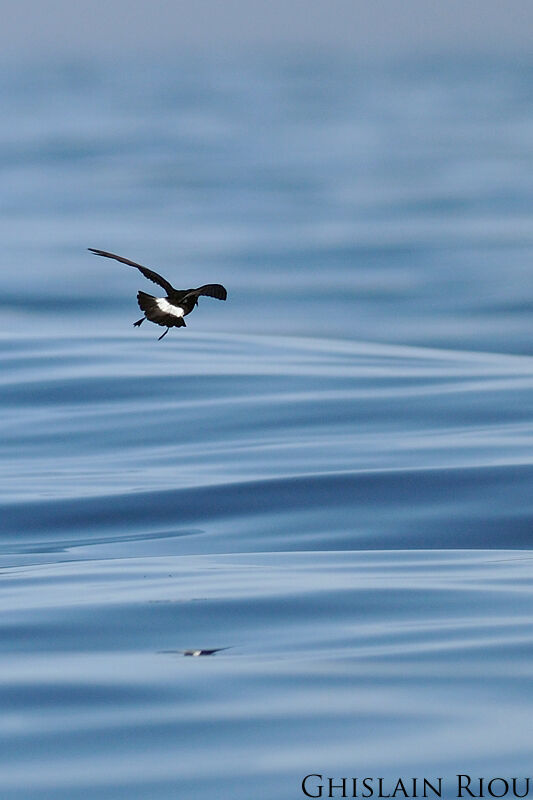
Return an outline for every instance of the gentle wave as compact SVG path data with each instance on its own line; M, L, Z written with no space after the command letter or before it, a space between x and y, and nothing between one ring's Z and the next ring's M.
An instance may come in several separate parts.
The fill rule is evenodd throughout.
M156 800L214 797L218 800L294 800L305 775L443 775L451 798L455 773L521 775L530 772L532 527L531 184L530 64L499 61L427 61L391 69L335 57L266 55L262 58L137 63L47 65L11 69L1 74L0 182L2 257L0 312L0 576L2 591L0 683L0 794L3 800ZM154 267L181 288L219 281L229 289L226 304L205 297L181 329L156 342L161 331L148 323L135 330L137 290L154 290L135 269L92 256L86 247L102 247ZM219 650L210 656L184 658L184 650Z
M207 792L217 786L221 796L248 796L244 784L254 780L254 796L293 798L305 773L318 772L328 775L361 774L362 766L368 775L422 774L427 763L438 765L438 773L452 779L459 761L480 772L502 757L501 739L487 726L492 692L499 692L499 707L513 723L507 732L505 758L523 759L528 746L523 736L527 722L522 691L528 681L533 634L530 610L533 561L529 552L484 550L477 551L263 554L192 557L131 557L5 569L2 634L2 772L5 797L32 796L81 797L84 791L98 791L99 797L171 797L174 790ZM183 659L179 649L229 647L211 658ZM464 697L463 710L449 699ZM514 688L500 693L512 676ZM483 663L483 683L478 680L480 658Z

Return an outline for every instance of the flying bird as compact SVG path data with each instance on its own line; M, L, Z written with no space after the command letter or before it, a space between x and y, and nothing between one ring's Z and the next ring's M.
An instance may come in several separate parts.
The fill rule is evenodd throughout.
M227 295L226 289L221 284L207 284L195 289L177 290L164 278L154 271L128 259L109 252L92 248L88 248L93 254L113 259L130 266L137 268L146 278L162 287L167 295L163 297L157 297L138 290L137 297L139 307L144 312L144 316L132 324L138 327L143 323L145 318L159 325L166 327L166 331L157 339L160 340L167 334L171 327L182 327L187 326L183 318L190 313L198 303L198 296L206 296L226 301Z

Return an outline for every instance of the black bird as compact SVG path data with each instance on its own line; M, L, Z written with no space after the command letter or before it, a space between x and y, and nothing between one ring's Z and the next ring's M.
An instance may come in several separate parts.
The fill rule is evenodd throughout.
M164 278L154 271L128 259L105 251L92 248L88 248L93 254L113 259L138 269L146 278L162 287L168 294L164 297L155 297L142 291L138 291L137 298L139 306L144 313L143 317L135 322L133 326L140 326L145 318L161 326L166 326L167 330L159 337L159 341L167 334L171 327L182 327L187 326L183 318L191 312L198 303L198 296L207 296L226 301L227 292L223 285L217 284L207 284L195 289L177 290Z

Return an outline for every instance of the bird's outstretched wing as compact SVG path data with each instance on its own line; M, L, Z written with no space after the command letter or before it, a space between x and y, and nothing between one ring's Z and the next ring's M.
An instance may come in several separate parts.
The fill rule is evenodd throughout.
M224 286L217 284L208 284L187 292L182 299L183 300L189 297L207 296L222 300L227 300L227 292Z
M112 253L105 251L92 248L87 248L93 253L97 255L113 259L130 266L137 268L146 278L162 287L168 294L174 291L172 285L163 277L154 271L128 259Z

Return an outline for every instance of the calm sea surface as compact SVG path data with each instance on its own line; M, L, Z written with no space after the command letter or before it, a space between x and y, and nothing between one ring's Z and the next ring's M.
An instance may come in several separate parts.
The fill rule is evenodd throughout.
M0 596L0 795L3 800L205 800L298 800L303 776L442 776L445 796L454 798L455 776L531 776L533 617L533 65L516 62L437 60L383 67L327 56L286 57L278 54L244 59L6 66L0 76L0 363ZM219 281L229 289L227 303L203 298L186 326L157 341L162 329L147 323L137 330L136 290L158 291L135 270L89 254L86 247L109 249L156 268L181 288ZM218 649L212 656L185 658L183 650Z

